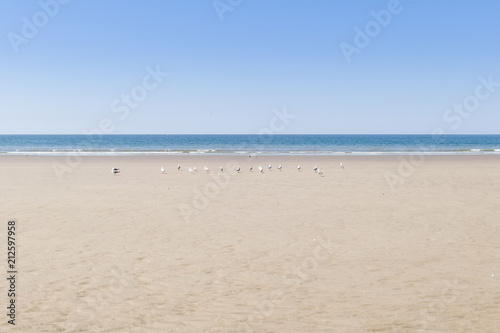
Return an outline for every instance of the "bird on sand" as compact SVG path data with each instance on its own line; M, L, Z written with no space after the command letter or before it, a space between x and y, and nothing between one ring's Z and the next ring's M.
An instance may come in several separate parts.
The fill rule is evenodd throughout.
M241 169L240 166L237 166L236 171L239 173Z
M204 166L204 170L208 173L210 172L210 169L206 166Z
M251 165L249 168L250 173L251 171L252 173L253 168Z
M120 173L120 170L118 168L114 168L114 166L111 170L111 173L113 173L113 175L117 175L115 174Z
M316 172L318 171L318 166L317 165L312 169Z
M162 165L161 169L161 173L164 174L165 173L165 169Z
M177 168L180 172L180 168L181 168L179 164L178 164Z
M340 166L343 170L344 168L344 166L342 162L340 162Z
M189 172L194 174L194 171L190 166L189 171Z
M322 177L323 177L323 173L319 168L317 172L318 174L319 175Z
M223 172L224 172L224 170L222 166L220 166L220 171Z
M263 168L264 167L260 166L258 168L261 173L263 173Z
M299 171L301 171L301 167L299 164L297 167L298 172Z
M269 164L268 168L271 172L272 167L272 166L273 165Z
M278 167L279 171L283 170L282 169L282 165L281 163Z

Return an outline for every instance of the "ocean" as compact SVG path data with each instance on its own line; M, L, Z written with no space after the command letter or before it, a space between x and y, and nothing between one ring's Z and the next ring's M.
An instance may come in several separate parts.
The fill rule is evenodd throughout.
M451 154L469 155L488 154L500 154L500 135L339 135L106 135L102 136L70 135L0 135L0 155L43 155L48 156L81 155L97 156L106 155L158 155L180 154L247 155L259 154L266 155L342 155L346 154L363 155L381 155L390 154L399 155L422 154L444 155Z

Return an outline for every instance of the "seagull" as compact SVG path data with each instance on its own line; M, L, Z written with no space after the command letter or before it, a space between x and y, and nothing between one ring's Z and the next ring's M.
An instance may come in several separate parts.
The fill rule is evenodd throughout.
M208 173L210 172L209 168L206 166L204 166L204 170Z
M260 166L258 168L261 173L263 173L263 168L264 167Z
M340 162L340 166L343 170L344 168L344 166L342 162Z
M273 165L269 164L268 168L271 172L272 167L272 166Z
M236 171L239 173L241 169L240 166L237 166Z
M319 168L317 172L318 172L318 176L319 174L322 178L323 177L323 173Z
M120 173L120 170L118 168L114 168L114 166L111 170L111 174L112 172L115 176L117 173Z
M165 173L165 169L162 165L161 169L161 173L164 174Z
M223 172L224 172L224 170L222 166L220 166L220 171Z
M299 164L297 167L298 172L299 171L301 171L301 167Z
M189 168L189 172L194 174L194 170L191 168Z
M251 171L252 173L253 168L251 165L249 168L250 173Z
M283 170L282 169L282 165L281 163L278 167L279 171Z
M197 172L197 168L195 167L192 168L193 172Z
M317 165L312 169L316 172L318 171L318 166Z
M181 168L179 164L178 164L177 168L180 172L180 168Z

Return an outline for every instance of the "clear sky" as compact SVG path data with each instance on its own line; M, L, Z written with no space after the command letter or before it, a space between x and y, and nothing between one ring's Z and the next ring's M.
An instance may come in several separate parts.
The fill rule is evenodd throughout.
M500 2L494 0L456 1L410 0L373 0L369 1L337 0L145 0L141 1L119 0L0 0L0 134L76 134L100 128L112 134L153 134L256 133L271 126L276 110L285 110L295 116L286 126L274 126L276 133L340 133L431 133L439 127L444 133L483 133L500 134L500 82Z

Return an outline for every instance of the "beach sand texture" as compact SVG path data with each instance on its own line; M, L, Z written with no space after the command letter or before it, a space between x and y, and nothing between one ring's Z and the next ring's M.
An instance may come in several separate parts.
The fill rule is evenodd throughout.
M416 165L408 168L409 157L385 156L261 156L257 157L221 156L84 157L79 161L62 157L0 156L0 168L2 239L6 239L8 219L16 219L18 226L18 286L16 332L499 332L500 321L500 158L496 156L429 156L411 159ZM4 280L1 300L6 314L8 284ZM0 331L13 331L5 314ZM1 254L6 272L6 242L2 241ZM53 166L69 168L59 178ZM311 169L317 164L324 173L322 178ZM121 168L120 174L112 176L111 167ZM188 173L189 166L197 166L197 174ZM241 165L242 173L234 172L235 165ZM204 164L211 169L210 175L203 171ZM167 174L161 174L160 166L166 167ZM225 168L224 177L219 170L219 165ZM281 162L284 171L276 170ZM263 175L256 169L264 166Z

